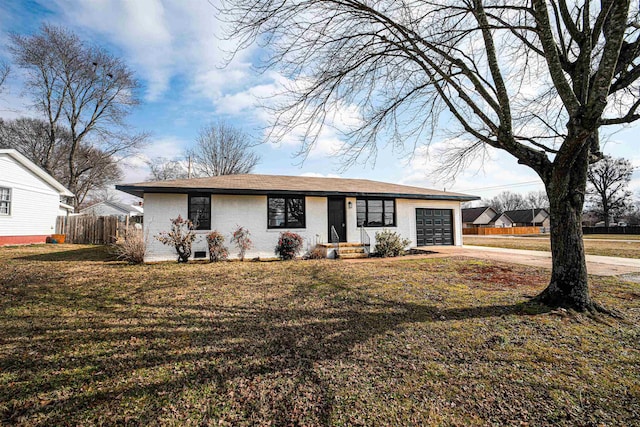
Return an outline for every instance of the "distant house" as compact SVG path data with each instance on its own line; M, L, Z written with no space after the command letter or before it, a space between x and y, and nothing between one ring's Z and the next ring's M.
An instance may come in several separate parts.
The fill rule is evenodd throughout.
M526 209L507 211L503 212L512 222L514 226L518 227L525 226L531 226L550 227L550 217L548 212L546 209L538 208L536 209Z
M73 194L66 188L34 163L14 149L0 149L0 245L17 244L44 243L47 237L55 233L56 217L73 212L73 206L60 202L62 198L72 198Z
M486 206L484 207L470 208L462 209L462 218L463 228L470 228L489 227L493 226L492 221L500 215L493 208Z
M134 220L132 222L142 222L143 215L144 211L142 205L133 205L110 201L104 201L92 205L80 210L80 214L86 215L103 216L116 216L121 221L125 221L127 217Z
M490 226L499 228L512 227L514 226L514 221L510 218L508 214L504 213L500 213L495 216L492 220Z
M322 178L246 174L167 181L161 181L115 186L120 190L139 197L144 197L145 215L145 229L151 237L169 228L171 219L180 216L197 221L197 238L194 244L194 257L206 257L207 247L204 237L212 230L217 230L229 238L235 227L243 226L249 229L254 246L247 253L247 257L272 257L281 231L292 231L304 238L306 251L318 244L336 247L339 242L346 247L365 248L369 242L372 249L375 245L375 233L386 229L397 233L410 240L409 246L462 245L462 238L460 204L465 201L478 200L476 196L360 179ZM163 245L155 239L149 239L145 261L174 260L176 255L173 248Z

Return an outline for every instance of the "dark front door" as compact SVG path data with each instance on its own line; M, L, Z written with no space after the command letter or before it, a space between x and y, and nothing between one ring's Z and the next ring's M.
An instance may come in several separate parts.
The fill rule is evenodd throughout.
M334 227L339 237L339 242L346 242L346 227L345 204L345 198L328 198L328 234L329 242L332 242L332 227Z

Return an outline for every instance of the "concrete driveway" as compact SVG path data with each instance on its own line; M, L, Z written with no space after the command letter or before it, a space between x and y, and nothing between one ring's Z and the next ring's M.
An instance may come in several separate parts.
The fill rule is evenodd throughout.
M419 249L430 250L436 252L441 256L459 256L532 266L547 268L551 269L551 253L544 251L521 250L500 248L473 246L466 245L462 247L450 246L424 247ZM604 276L614 276L627 274L640 273L640 259L635 259L590 255L586 255L587 267L589 274Z

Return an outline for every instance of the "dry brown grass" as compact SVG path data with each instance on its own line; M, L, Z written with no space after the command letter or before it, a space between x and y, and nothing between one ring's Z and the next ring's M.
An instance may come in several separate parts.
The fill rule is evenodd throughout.
M200 425L516 425L638 425L640 409L640 285L613 278L592 278L595 298L626 316L624 321L556 312L526 302L545 286L548 272L532 268L457 259L423 259L350 263L326 260L260 263L166 264L134 266L112 261L102 247L53 245L0 249L0 423L10 425L93 425L97 424Z
M546 251L550 251L550 242L548 236L542 238L514 237L478 237L466 235L463 239L465 245L496 247L515 249ZM613 256L618 257L640 259L640 241L604 241L600 239L584 239L585 252L590 255Z

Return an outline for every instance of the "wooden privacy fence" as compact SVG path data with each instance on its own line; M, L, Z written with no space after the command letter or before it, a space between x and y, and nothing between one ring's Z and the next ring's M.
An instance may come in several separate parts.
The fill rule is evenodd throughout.
M505 227L501 228L495 227L469 228L463 228L463 235L506 235L539 234L544 232L543 228L538 226L531 226L527 227Z
M65 235L65 243L88 244L110 244L116 242L118 231L118 218L113 216L100 216L78 215L79 216L58 217L56 223L56 233Z

